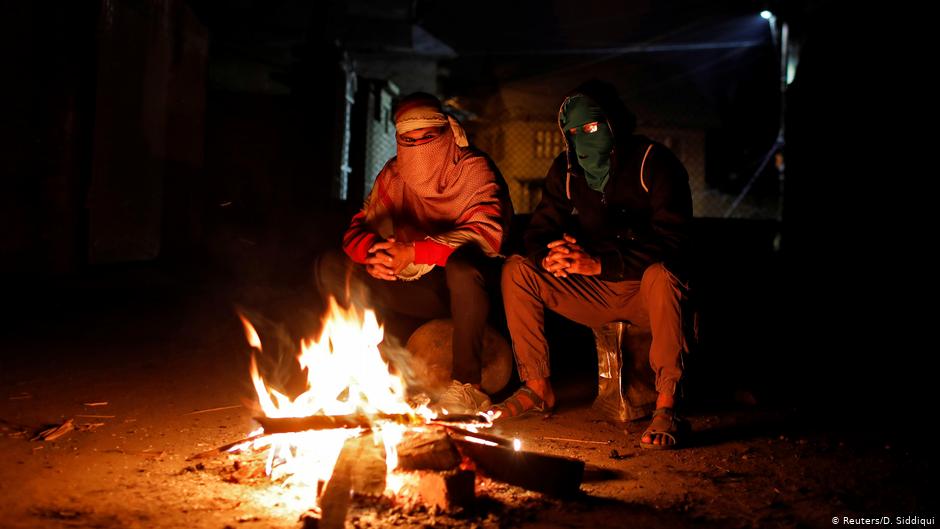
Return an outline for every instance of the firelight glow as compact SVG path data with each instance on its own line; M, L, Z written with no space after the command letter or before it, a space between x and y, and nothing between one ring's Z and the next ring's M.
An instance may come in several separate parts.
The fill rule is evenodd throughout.
M377 346L385 336L373 310L343 309L332 298L320 337L315 340L303 340L297 361L307 374L307 390L292 399L266 384L259 371L256 357L252 355L250 369L251 377L262 411L269 418L304 417L318 415L358 415L373 417L378 413L411 415L420 423L435 418L427 407L414 409L407 403L402 379L391 373ZM269 435L254 441L250 448L267 451L266 473L272 478L287 486L316 491L318 482L328 483L345 441L361 433L362 429L327 429ZM376 441L385 444L387 470L387 493L395 494L403 484L401 477L392 475L398 463L396 448L406 429L405 425L377 421L371 425ZM258 353L262 352L258 334L248 321L242 317L248 342ZM316 492L299 496L306 496L306 504L297 506L306 510L315 506Z

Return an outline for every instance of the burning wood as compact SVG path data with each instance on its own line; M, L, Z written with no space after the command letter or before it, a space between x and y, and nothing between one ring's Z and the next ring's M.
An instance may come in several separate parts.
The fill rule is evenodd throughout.
M377 443L372 434L347 439L339 456L331 478L323 490L320 500L321 514L319 529L343 528L353 493L370 496L381 496L386 490L386 471L385 451L382 445Z
M436 429L425 432L407 432L397 447L398 455L398 470L428 470L443 471L452 470L458 467L461 461L461 457L456 447L448 435L440 429Z
M475 467L490 478L552 494L566 495L579 490L584 468L581 462L519 451L519 442L472 430L492 425L484 415L435 415L425 407L412 408L407 402L402 381L389 370L377 347L384 337L372 311L344 310L331 300L329 318L324 321L322 336L316 341L304 342L298 362L307 374L307 391L291 399L266 385L252 356L251 371L263 416L255 418L262 427L233 449L267 450L266 473L287 485L304 486L311 503L302 508L319 516L319 528L342 527L351 504L351 495L368 497L415 498L429 508L448 510L474 502ZM243 319L250 345L260 354L261 342L251 325Z
M584 472L584 463L578 460L530 452L519 451L503 447L484 444L467 440L455 440L462 455L472 460L480 471L492 479L555 496L573 496L579 491Z
M469 507L475 502L475 473L471 471L458 469L445 472L419 472L417 484L412 491L405 491L415 494L421 502L430 508L435 508L445 512L452 512L457 509Z
M370 429L372 425L378 422L406 425L417 425L424 424L424 420L418 420L414 415L406 414L385 414L379 413L371 416L361 415L314 415L303 417L286 417L282 418L260 417L255 417L256 421L263 427L266 434L293 433L314 430L349 429L353 428Z
M414 413L391 414L385 413L376 413L371 415L358 414L350 415L312 415L304 417L283 417L279 418L260 416L255 418L267 434L286 433L292 433L313 430L346 429L353 428L370 429L375 423L390 423L407 426L420 426L428 424L453 425L475 425L488 426L492 424L484 415L451 415L436 419L425 419Z

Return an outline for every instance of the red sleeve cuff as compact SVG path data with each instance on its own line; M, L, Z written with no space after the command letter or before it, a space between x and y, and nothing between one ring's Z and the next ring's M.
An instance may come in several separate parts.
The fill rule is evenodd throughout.
M419 264L432 264L445 266L448 258L455 248L442 244L432 240L419 241L414 243L415 253L414 263Z
M369 256L368 251L380 238L374 234L363 234L358 237L345 241L344 250L353 262L363 264Z

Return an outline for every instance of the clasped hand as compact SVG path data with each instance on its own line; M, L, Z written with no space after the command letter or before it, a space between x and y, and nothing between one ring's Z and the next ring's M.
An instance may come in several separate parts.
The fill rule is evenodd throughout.
M397 276L405 267L414 262L415 251L413 243L397 242L393 237L377 243L368 249L369 256L366 260L366 271L375 278L391 281L397 280Z
M557 277L563 278L571 274L578 274L591 276L600 274L601 270L600 261L590 255L579 245L574 237L564 234L562 239L551 242L547 245L549 252L543 259L541 264L544 269Z

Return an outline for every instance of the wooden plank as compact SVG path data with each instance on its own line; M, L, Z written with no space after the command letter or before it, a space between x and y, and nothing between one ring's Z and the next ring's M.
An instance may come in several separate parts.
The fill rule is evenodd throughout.
M584 462L574 459L523 451L518 451L500 446L494 446L468 441L464 439L453 439L461 454L474 462L478 470L489 478L554 496L565 497L573 496L579 493L584 473Z
M424 431L407 431L397 447L398 459L398 469L407 471L416 470L430 470L445 471L457 468L461 461L461 457L451 438L440 427Z
M384 493L386 482L386 469L384 445L380 443L376 444L372 433L348 439L344 444L331 477L324 489L319 502L322 514L319 523L319 529L344 529L345 521L350 506L352 493L374 496Z
M475 472L467 470L454 470L446 472L419 472L419 479L417 487L417 494L421 502L430 508L437 508L445 512L451 512L458 508L468 508L475 502Z
M357 443L356 449L353 454L355 465L352 472L352 491L356 494L372 496L379 496L385 493L387 469L385 447L381 440L377 440L373 434L370 433L347 441Z
M263 416L255 417L256 421L263 427L266 434L299 432L309 430L319 430L349 428L371 428L372 423L377 421L394 422L401 424L410 424L416 422L412 416L404 414L382 414L372 418L362 415L344 415L340 416L320 415L313 415L305 417L272 418Z
M359 415L314 415L302 417L275 418L260 416L254 418L264 429L266 434L298 432L308 430L318 430L342 428L362 428L367 429L377 422L391 422L399 424L414 426L422 426L428 424L453 425L484 424L490 424L487 419L480 415L454 415L446 416L427 422L421 417L408 414L387 414L381 413L373 416Z

